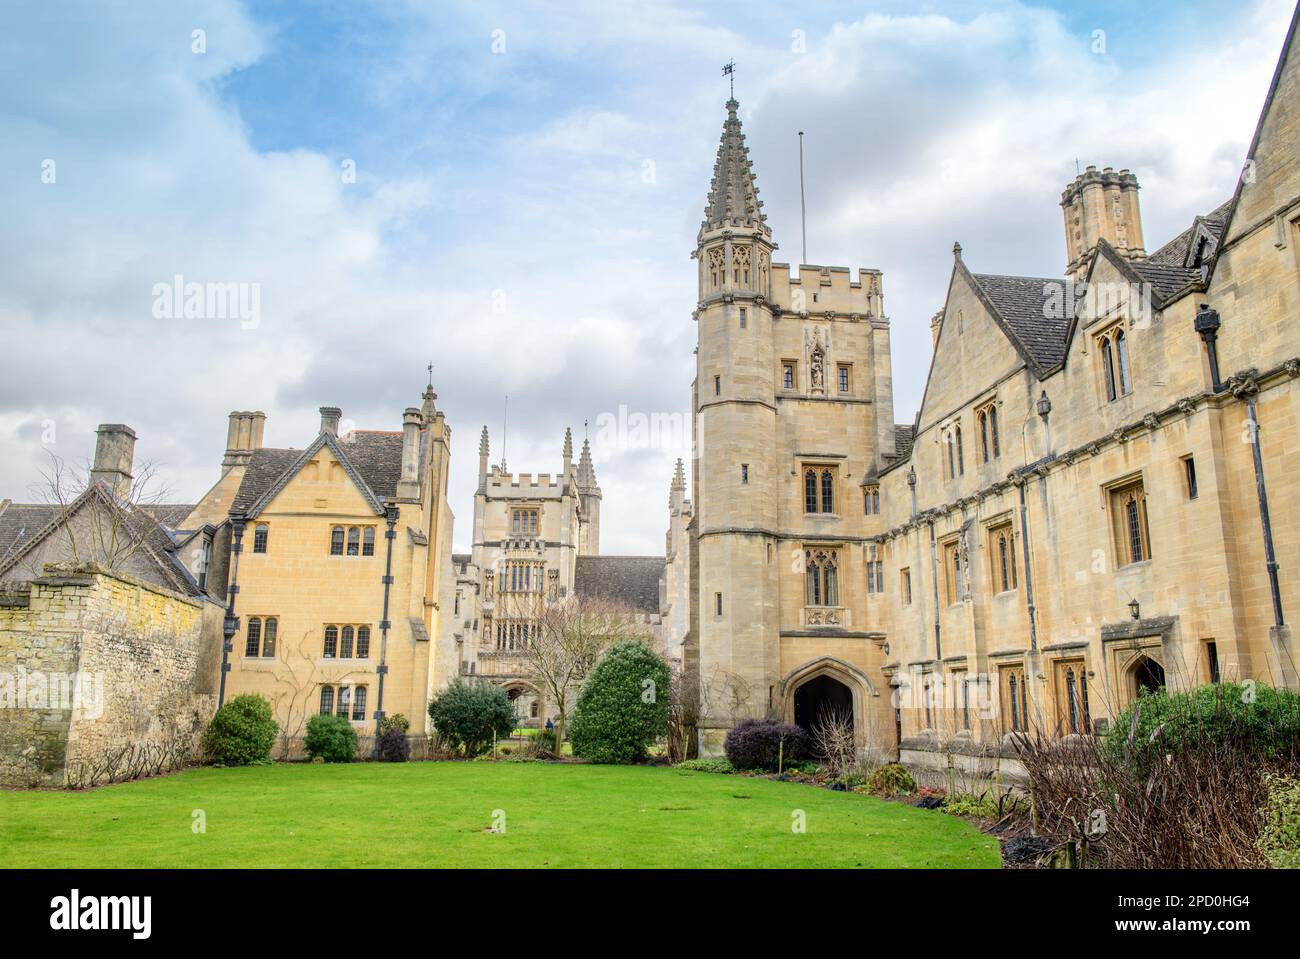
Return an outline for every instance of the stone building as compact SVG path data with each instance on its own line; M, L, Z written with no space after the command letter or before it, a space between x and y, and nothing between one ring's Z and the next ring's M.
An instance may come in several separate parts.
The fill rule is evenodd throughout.
M630 615L651 629L657 640L662 638L661 585L665 572L665 557L604 556L599 553L601 489L597 481L589 441L585 440L575 464L571 431L565 431L560 472L511 474L504 463L489 465L489 435L485 426L480 441L479 484L475 495L473 552L452 558L457 579L453 639L458 648L458 671L463 675L483 676L505 687L516 702L517 713L524 724L540 724L555 716L555 709L541 700L521 652L540 632L545 608L575 595L607 599L627 609Z
M414 734L427 731L427 699L456 669L452 634L444 628L441 610L455 598L451 561L452 513L446 500L451 433L430 386L420 406L404 410L401 431L351 430L339 436L341 409L322 406L319 433L302 448L273 448L262 445L265 416L261 412L231 414L221 476L181 525L186 527L213 526L229 531L232 558L229 565L225 697L257 692L270 700L290 749L311 715L325 711L348 717L362 734L372 732L379 713L406 715Z
M222 620L221 583L212 577L213 529L207 526L181 533L178 523L193 507L145 503L134 458L136 434L124 424L100 425L93 465L78 495L67 497L52 485L52 502L28 504L0 501L0 785L92 785L175 768L195 754L198 739L217 698Z
M1048 279L971 270L986 254L957 247L945 303L933 322L934 352L921 407L911 425L893 423L886 319L880 304L880 274L805 266L777 272L734 102L730 102L699 244L698 366L693 392L697 423L691 626L685 646L711 709L701 746L714 751L724 730L740 715L770 713L808 725L825 709L851 712L860 746L924 767L945 764L944 752L980 757L1008 753L1006 735L1029 728L1064 734L1098 728L1143 689L1248 678L1295 686L1300 651L1284 614L1300 601L1293 569L1300 560L1300 530L1291 503L1300 458L1300 348L1293 321L1300 303L1300 62L1293 21L1234 196L1148 255L1133 173L1088 167L1063 193L1066 275Z

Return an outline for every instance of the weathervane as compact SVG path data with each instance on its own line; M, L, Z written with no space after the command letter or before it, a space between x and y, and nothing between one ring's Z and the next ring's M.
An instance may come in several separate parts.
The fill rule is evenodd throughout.
M431 361L427 368L429 376L429 386L432 387L432 377L434 366Z
M730 77L730 99L734 100L734 75L735 67L734 58L722 67L722 75Z

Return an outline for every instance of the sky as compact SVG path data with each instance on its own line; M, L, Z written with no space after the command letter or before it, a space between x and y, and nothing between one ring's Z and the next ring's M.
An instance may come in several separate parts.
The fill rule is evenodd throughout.
M673 460L689 455L687 430L610 430L612 420L687 424L694 363L695 243L725 112L724 62L735 60L735 93L779 260L799 260L798 130L804 130L809 261L881 271L892 337L896 421L911 421L922 393L931 347L928 319L942 306L956 240L973 271L1057 277L1066 267L1059 194L1083 164L1134 170L1149 252L1232 194L1292 12L1291 0L1229 2L945 3L414 2L18 2L3 0L0 92L0 496L27 501L50 454L81 464L92 454L96 423L127 422L139 434L136 453L166 476L175 502L194 502L218 479L230 410L265 410L267 446L303 447L317 434L320 405L341 406L345 427L398 430L429 378L453 431L451 494L457 550L468 549L481 427L490 428L493 460L516 472L559 472L564 428L589 429L602 497L603 552L661 554ZM174 309L176 288L192 282L233 291L195 315Z

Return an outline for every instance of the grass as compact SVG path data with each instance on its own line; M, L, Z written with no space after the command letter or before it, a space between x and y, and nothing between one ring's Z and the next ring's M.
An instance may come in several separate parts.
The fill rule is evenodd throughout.
M402 764L281 764L248 768L207 768L89 791L0 792L0 867L857 867L999 867L997 841L962 821L930 811L868 797L788 783L652 767L593 766L576 764L426 762ZM806 833L796 834L790 828L797 809L806 815ZM487 832L498 809L505 813L505 833ZM192 831L196 809L206 817L206 832Z

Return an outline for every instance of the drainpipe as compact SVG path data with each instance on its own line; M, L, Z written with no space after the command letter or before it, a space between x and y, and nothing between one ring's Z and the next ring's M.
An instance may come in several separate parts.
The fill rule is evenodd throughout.
M1256 483L1261 520L1262 532L1274 614L1275 626L1285 626L1278 576L1278 565L1276 561L1259 435L1259 427L1256 402L1253 395L1247 395L1246 401Z
M378 681L376 709L374 714L375 726L374 758L378 760L380 731L385 716L383 706L384 681L388 670L386 656L390 623L389 619L390 593L393 582L392 569L393 545L396 537L395 528L399 513L398 506L389 503L385 508L385 515L387 526L385 537L387 541L386 552L386 569L383 581L383 617L380 623L381 638L380 662L377 669Z
M1026 487L1027 479L1021 475L1018 482L1019 494L1019 504L1022 538L1022 552L1024 567L1024 576L1029 626L1030 646L1031 652L1037 652L1036 617L1036 609L1034 599L1029 544L1029 531L1027 519Z
M245 515L241 512L231 511L230 518L232 531L231 560L228 593L228 603L223 622L223 639L218 701L216 708L220 709L224 703L227 679L227 675L230 670L229 656L233 649L233 638L239 630L240 620L235 614L236 598L239 591L238 578L238 565L239 557L242 552L242 538L246 524Z
M936 661L942 660L940 611L937 566L937 550L933 519L929 523L929 531L932 573L932 584L934 604L934 626Z
M1219 313L1207 305L1202 305L1196 314L1194 320L1194 329L1200 335L1206 346L1210 371L1212 380L1212 389L1215 394L1222 392L1224 387L1220 380L1219 368L1216 345L1217 333L1221 325Z

